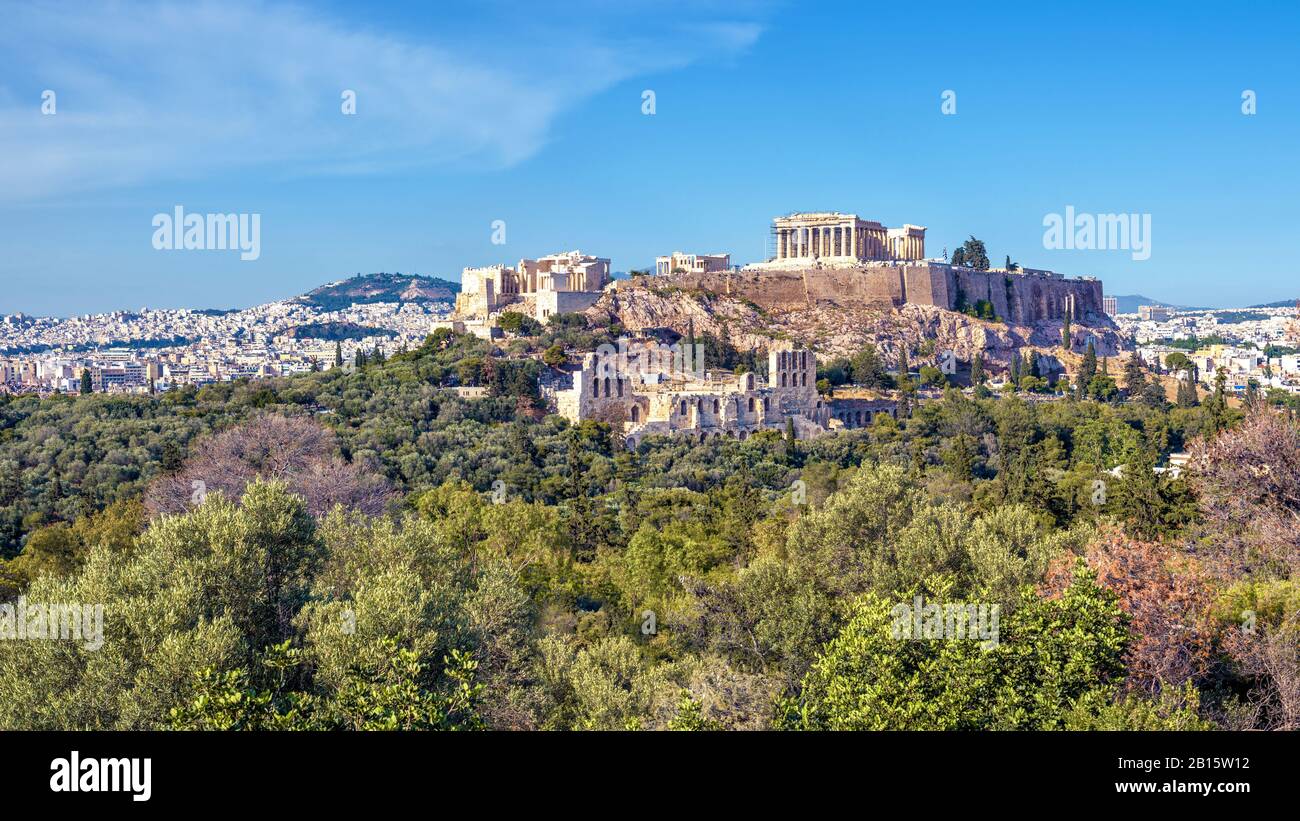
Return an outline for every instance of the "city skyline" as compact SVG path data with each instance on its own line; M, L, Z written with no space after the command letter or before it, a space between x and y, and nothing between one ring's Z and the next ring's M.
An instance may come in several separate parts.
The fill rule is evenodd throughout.
M1285 203L1300 178L1288 148L1300 132L1300 95L1281 80L1290 69L1282 46L1300 32L1300 13L1276 3L1240 20L1189 9L1176 35L1154 25L1166 9L1100 5L1087 20L1026 4L984 12L940 4L919 26L908 10L829 6L806 12L787 4L679 5L666 11L568 4L547 22L516 23L495 3L453 21L411 4L364 14L333 3L313 9L240 2L192 9L208 28L201 43L178 8L162 2L116 16L93 5L74 23L45 8L10 7L0 85L1 150L12 160L0 174L0 218L5 226L0 314L67 316L136 308L243 307L283 299L356 272L400 271L459 281L461 270L574 248L611 259L613 271L654 268L656 257L674 252L730 254L737 265L772 256L771 214L837 210L894 225L921 222L933 257L973 235L986 242L991 260L1103 279L1107 294L1142 294L1179 304L1222 308L1295 298ZM189 212L260 215L261 249L255 260L217 251L155 250L153 218L178 206ZM1150 222L1150 254L1046 246L1044 220L1071 211L1142 215ZM341 113L341 94L353 90L356 115ZM44 91L55 91L56 112L42 114ZM1258 109L1244 114L1248 90Z

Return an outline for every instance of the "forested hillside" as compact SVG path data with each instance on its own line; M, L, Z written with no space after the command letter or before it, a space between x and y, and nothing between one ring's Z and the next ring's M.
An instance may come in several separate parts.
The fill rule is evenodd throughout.
M1261 406L1243 414L1219 405L1174 407L1145 396L1029 403L1013 393L974 399L955 390L872 426L801 442L769 431L742 441L650 438L629 452L609 425L547 416L538 381L546 365L522 353L593 347L589 331L559 324L499 349L441 331L418 349L359 368L145 396L0 397L0 600L103 604L103 644L0 640L0 728L922 729L1300 728L1300 427L1291 415ZM997 607L997 632L978 641L898 640L896 607L917 599ZM1190 449L1194 461L1180 479L1156 470L1170 452ZM459 398L455 386L487 385L486 398Z

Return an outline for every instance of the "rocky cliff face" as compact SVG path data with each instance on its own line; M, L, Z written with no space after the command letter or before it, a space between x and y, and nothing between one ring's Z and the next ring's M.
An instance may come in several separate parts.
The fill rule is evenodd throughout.
M705 291L658 287L634 281L621 282L617 290L608 292L593 306L585 312L589 320L598 325L606 325L617 321L633 334L665 329L684 335L693 327L697 334L709 333L721 337L725 329L734 345L742 349L766 348L773 335L766 330L769 324L764 311L746 301Z
M696 333L726 334L732 343L742 349L765 349L773 339L788 339L811 346L822 358L854 355L870 343L892 360L904 346L913 358L919 350L952 351L960 361L969 361L979 351L993 370L1009 364L1014 351L1035 348L1046 353L1059 348L1061 323L1047 320L1023 326L986 321L931 305L874 303L847 305L827 303L765 309L745 299L702 290L665 286L655 279L622 283L585 313L598 326L618 322L633 334L668 329L684 336L692 326ZM1084 348L1091 337L1100 356L1115 356L1121 349L1121 339L1113 327L1091 327L1075 324L1072 334L1077 351Z
M999 318L1017 325L1063 320L1072 304L1074 320L1100 328L1114 327L1102 309L1102 284L1094 279L1068 279L1039 272L1019 273L977 270L935 261L920 261L913 263L884 263L866 262L855 265L813 265L806 267L747 268L737 272L683 273L656 278L660 284L711 291L745 299L768 310L790 310L828 303L849 308L876 304L932 306L956 311L981 301L989 303Z

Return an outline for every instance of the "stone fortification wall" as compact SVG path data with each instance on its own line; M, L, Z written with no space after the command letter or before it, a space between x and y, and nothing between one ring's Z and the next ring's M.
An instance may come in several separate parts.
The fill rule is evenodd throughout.
M850 266L770 267L698 274L676 274L661 278L668 284L711 291L742 298L769 310L799 310L825 302L846 305L877 303L932 305L950 310L982 300L990 301L998 317L1019 325L1064 319L1071 296L1074 303L1074 319L1085 324L1107 325L1102 307L1102 286L1101 281L999 271L980 271L939 262L910 262L906 263L866 263Z

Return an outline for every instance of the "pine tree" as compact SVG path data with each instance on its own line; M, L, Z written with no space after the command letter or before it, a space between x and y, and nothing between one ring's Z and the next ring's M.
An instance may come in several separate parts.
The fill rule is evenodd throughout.
M959 250L965 266L978 270L988 270L991 265L983 241L976 239L972 234Z
M80 379L80 393L83 395L88 395L93 393L93 379L88 369L83 368Z
M335 368L341 368L344 362L342 350L341 341L336 340L335 361Z
M888 378L874 345L869 344L850 361L850 377L853 383L872 388L879 388L888 384Z
M1064 317L1062 331L1062 348L1068 352L1072 350L1071 318L1068 315Z
M1156 455L1145 446L1136 451L1125 465L1122 476L1109 492L1112 498L1110 509L1124 522L1126 531L1139 539L1156 540L1164 533L1167 504L1161 493L1161 480L1155 471Z
M1145 388L1147 380L1143 371L1141 359L1134 353L1126 363L1124 375L1126 388L1130 397L1134 398L1141 394Z

